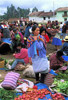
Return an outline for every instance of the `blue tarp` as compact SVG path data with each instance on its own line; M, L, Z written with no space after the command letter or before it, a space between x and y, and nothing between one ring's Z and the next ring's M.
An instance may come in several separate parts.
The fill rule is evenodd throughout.
M49 73L54 75L56 76L59 75L55 73L54 70L51 69Z
M12 43L11 38L2 38L2 41L6 43L11 44Z
M66 55L62 56L65 61L68 61L68 56L64 56Z
M48 86L44 84L40 83L39 83L35 86L38 86L38 89L42 89L47 88L49 90ZM50 95L51 94L47 94L43 99L39 99L37 100L42 100L52 99ZM48 99L46 99L46 98L47 98Z
M40 83L37 84L38 88L38 89L42 89L47 88L49 90L48 86L44 84ZM45 100L52 99L49 93L47 96L46 94L46 98L48 99L42 98L44 99L38 99L41 100ZM65 97L65 100L68 100L68 97Z
M6 68L0 68L0 70L6 70Z

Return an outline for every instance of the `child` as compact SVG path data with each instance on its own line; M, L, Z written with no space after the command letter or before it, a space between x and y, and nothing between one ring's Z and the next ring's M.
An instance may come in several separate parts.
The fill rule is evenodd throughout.
M47 34L46 33L46 29L43 27L41 27L40 30L40 35L41 33L42 37L43 35L46 40L46 42L49 42L49 38Z

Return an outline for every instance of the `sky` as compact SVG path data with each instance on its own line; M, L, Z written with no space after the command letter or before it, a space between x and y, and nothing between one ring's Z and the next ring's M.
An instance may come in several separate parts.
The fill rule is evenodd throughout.
M15 7L15 8L20 7L20 8L24 8L25 9L30 8L31 12L33 8L36 7L37 7L39 11L45 11L46 12L52 10L53 11L60 7L68 7L68 0L0 0L0 15L3 15L6 11L7 13L7 6L9 6L10 7L12 3Z

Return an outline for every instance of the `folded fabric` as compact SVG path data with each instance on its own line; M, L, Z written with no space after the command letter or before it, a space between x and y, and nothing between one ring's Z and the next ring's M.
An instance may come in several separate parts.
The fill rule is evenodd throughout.
M67 70L67 66L64 66L59 69L60 70Z
M28 88L33 88L34 84L34 83L26 79L23 79L23 81L24 83L18 86L15 90L18 92L22 92L22 91L26 92ZM26 83L27 81L28 83L29 84Z
M17 81L20 75L21 74L19 74L15 72L8 72L10 73L6 73L8 74L6 75L4 80L2 84L2 87L6 89L15 89L17 84Z

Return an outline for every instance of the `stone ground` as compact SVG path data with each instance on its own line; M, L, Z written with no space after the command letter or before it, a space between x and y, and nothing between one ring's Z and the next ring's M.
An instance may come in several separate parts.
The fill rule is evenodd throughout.
M55 51L55 47L50 43L48 43L47 46L47 56L50 52L51 53ZM0 80L3 80L8 71L0 70ZM0 56L9 60L11 59L15 59L14 58L12 54L9 54L5 55L0 55ZM26 77L23 77L22 75L22 71L16 71L19 72L22 78L26 78ZM32 78L27 78L28 79L34 81L34 79Z

